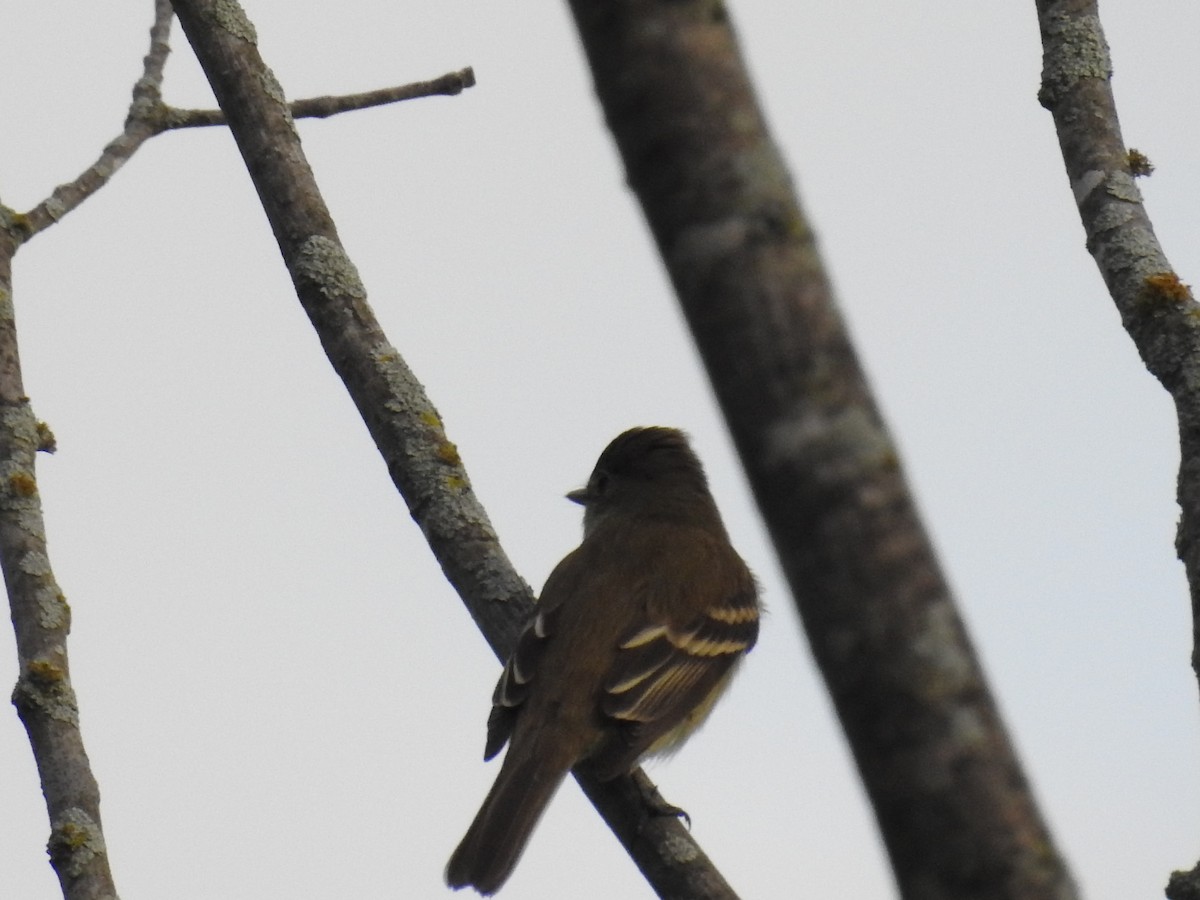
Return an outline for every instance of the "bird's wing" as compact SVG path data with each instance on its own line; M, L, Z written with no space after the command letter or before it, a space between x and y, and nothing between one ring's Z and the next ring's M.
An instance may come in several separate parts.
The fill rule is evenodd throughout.
M488 723L484 759L489 761L501 750L511 735L519 708L526 698L540 659L544 654L548 639L555 631L559 606L539 608L518 639L517 646L506 662L493 694L493 704Z
M632 768L638 758L648 752L663 750L686 737L705 718L736 661L757 641L759 610L753 588L711 606L700 616L682 626L660 623L643 624L627 633L621 640L614 664L605 683L601 711L618 725L613 737L592 755L592 763L603 776L614 776Z

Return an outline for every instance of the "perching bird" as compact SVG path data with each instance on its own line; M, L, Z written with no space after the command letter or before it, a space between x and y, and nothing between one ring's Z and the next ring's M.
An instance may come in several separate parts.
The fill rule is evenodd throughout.
M759 608L754 578L729 541L699 461L682 432L668 427L633 428L614 439L601 455L586 487L566 495L584 506L584 541L550 573L531 623L525 629L496 686L488 724L485 761L510 744L497 779L444 871L451 888L471 886L484 895L494 894L510 876L538 820L568 771L579 764L604 781L632 771L644 755L674 748L702 723L758 632Z

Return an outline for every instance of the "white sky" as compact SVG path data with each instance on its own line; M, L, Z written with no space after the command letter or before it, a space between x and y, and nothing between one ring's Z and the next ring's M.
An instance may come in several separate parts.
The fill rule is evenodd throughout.
M38 461L54 568L74 610L71 663L118 885L124 898L445 897L440 871L498 769L481 761L486 712L498 666L437 568L301 312L229 134L214 129L155 138L100 195L17 254L14 289L28 394L59 437L59 454ZM1085 250L1048 114L1036 104L1041 56L1033 3L922 2L907 5L744 1L732 7L770 119L818 230L852 329L1044 810L1090 898L1159 897L1168 873L1200 855L1200 733L1185 582L1174 556L1176 443L1172 404L1142 367ZM579 511L561 497L584 480L607 439L633 424L678 424L693 433L736 542L760 577L772 613L739 681L702 736L650 774L692 816L698 838L745 898L895 896L877 832L690 343L618 164L563 3L340 3L250 0L263 54L292 98L403 83L473 64L480 84L465 94L301 124L306 149L382 323L431 393L514 562L535 588L579 536ZM146 44L152 4L0 3L0 199L25 210L90 163L120 127ZM1181 0L1104 5L1125 137L1159 167L1143 187L1161 240L1185 282L1200 279L1197 5ZM556 799L503 897L636 898L652 894L572 783ZM43 850L49 829L23 729L7 704L0 709L0 895L30 900L60 896ZM211 96L178 29L165 94L176 105L211 106ZM0 673L17 678L12 640L0 640Z

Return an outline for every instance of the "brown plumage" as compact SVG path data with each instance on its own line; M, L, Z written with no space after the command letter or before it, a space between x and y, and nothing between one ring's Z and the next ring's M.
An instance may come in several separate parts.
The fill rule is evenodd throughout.
M756 642L759 610L753 577L729 542L699 462L681 431L667 428L637 428L617 436L603 452L586 487L567 496L584 506L584 541L550 573L533 619L524 631L497 684L488 725L485 760L510 744L497 779L446 869L446 883L454 889L470 885L484 895L496 892L510 875L537 821L570 768L582 764L603 780L629 772L645 754L673 748L703 722L741 657Z

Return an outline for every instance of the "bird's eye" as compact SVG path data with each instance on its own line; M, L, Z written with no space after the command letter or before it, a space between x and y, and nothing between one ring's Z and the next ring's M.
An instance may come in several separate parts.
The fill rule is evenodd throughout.
M599 496L604 495L607 491L609 484L609 478L608 474L604 472L600 472L594 476L589 493Z

